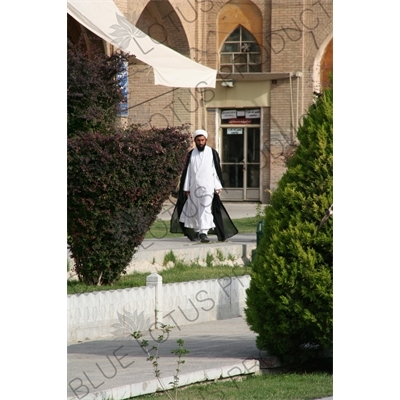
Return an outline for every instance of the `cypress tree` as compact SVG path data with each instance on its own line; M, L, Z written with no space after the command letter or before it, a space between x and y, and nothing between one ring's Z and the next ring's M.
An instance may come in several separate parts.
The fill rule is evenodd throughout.
M251 329L258 334L256 341L258 348L265 350L271 355L279 356L283 362L295 362L303 360L311 354L310 349L332 349L333 335L333 218L329 217L320 227L322 218L333 202L333 88L324 91L322 96L311 106L297 134L300 143L294 154L288 161L286 171L272 195L270 205L265 210L263 237L259 244L253 266L250 285L247 291L246 319Z

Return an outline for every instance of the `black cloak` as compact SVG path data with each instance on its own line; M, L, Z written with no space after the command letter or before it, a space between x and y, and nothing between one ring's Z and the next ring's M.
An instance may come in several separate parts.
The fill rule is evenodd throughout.
M218 194L214 193L211 210L214 220L215 228L209 230L209 234L217 234L218 240L222 242L238 233L237 229L233 223ZM191 150L188 155L186 165L181 177L177 201L170 222L170 233L182 233L190 239L194 238L196 232L191 228L186 228L183 223L179 221L180 216L187 198L186 194L184 193L183 188L191 155L193 150ZM224 185L220 163L220 160L218 152L212 148L214 163L216 171L222 185Z

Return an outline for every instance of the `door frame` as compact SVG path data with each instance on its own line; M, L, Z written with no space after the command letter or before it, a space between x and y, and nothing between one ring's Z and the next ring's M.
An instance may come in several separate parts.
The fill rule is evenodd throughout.
M248 128L259 128L259 139L260 159L259 163L260 167L259 172L259 188L247 188L247 173L243 170L243 188L232 188L224 187L220 197L224 201L252 201L257 202L261 200L262 176L261 166L262 160L262 156L261 152L262 146L262 108L260 108L260 124L221 124L221 108L218 108L216 114L217 134L216 137L216 146L221 158L221 164L223 163L222 138L224 128L244 128L243 135L244 150L243 148L244 159L243 163L237 163L242 165L246 162L247 164L247 151L246 151L248 144ZM236 108L232 107L232 109L243 110L243 108ZM248 108L259 108L257 107L245 107Z

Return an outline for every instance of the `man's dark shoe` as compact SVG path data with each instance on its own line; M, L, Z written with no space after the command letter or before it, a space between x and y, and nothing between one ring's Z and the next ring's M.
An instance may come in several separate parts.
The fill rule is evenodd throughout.
M190 237L190 240L193 241L200 241L200 237L198 232L196 232L194 236Z
M200 234L200 239L201 243L209 243L210 241L207 236L206 234Z

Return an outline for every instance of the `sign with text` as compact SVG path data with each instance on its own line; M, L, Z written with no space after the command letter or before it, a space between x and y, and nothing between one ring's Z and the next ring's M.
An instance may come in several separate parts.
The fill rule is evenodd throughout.
M229 124L251 124L252 122L252 120L250 119L230 119L229 122Z
M246 110L246 118L252 118L256 119L260 118L260 109L255 109L253 110Z
M239 134L243 134L243 128L227 128L227 133L228 135Z
M222 113L221 118L223 119L227 119L236 118L237 116L236 110L223 110Z

